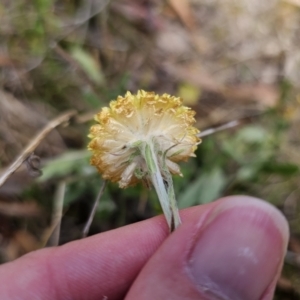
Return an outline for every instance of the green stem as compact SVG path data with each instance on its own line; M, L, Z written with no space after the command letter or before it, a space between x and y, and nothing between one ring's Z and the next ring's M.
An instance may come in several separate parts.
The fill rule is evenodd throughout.
M168 170L163 171L168 175L164 182L158 162L157 155L152 142L150 143L144 143L142 151L149 173L152 183L155 189L157 194L163 211L167 221L169 227L171 232L175 230L181 223L173 187L172 177Z

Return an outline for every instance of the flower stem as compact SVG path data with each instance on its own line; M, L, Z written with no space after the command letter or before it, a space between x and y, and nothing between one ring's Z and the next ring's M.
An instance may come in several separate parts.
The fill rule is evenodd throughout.
M143 146L142 153L146 162L150 177L159 199L160 203L168 224L170 232L174 231L181 223L173 186L172 177L168 170L164 170L165 179L162 176L157 157L157 155L152 142L150 143L145 143Z

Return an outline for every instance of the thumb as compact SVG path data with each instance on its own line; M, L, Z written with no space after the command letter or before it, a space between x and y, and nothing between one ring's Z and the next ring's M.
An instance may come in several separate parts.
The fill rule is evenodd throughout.
M183 224L173 233L167 239L148 262L139 275L127 295L126 299L158 299L201 299L210 300L214 299L247 300L268 300L272 299L277 280L280 274L287 245L288 237L288 228L287 223L279 211L269 204L253 198L237 196L224 198L211 204L204 206L201 215L197 214L189 215L187 219L183 220Z

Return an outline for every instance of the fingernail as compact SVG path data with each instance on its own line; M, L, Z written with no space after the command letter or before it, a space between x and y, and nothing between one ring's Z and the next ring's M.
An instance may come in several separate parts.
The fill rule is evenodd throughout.
M212 294L220 299L241 300L255 300L260 299L268 287L275 278L281 266L286 247L288 236L288 230L286 221L279 211L268 204L245 196L244 204L241 200L232 199L224 202L213 211L205 224L201 228L189 258L189 268L190 274L196 285L203 293Z

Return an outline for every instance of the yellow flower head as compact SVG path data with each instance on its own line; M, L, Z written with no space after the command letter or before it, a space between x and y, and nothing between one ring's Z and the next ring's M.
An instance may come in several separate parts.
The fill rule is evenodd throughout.
M127 92L124 97L120 96L114 101L110 101L110 107L105 107L95 116L95 120L99 123L91 127L89 137L92 139L87 148L92 151L91 164L95 166L102 175L104 179L114 182L118 182L120 187L125 187L136 184L141 179L149 183L149 171L142 152L142 148L144 144L151 144L157 158L158 165L163 176L168 171L173 174L177 174L181 175L177 162L184 160L185 161L191 156L195 156L194 153L200 140L197 136L198 130L192 126L196 120L194 118L195 112L189 108L182 105L182 100L178 97L171 96L167 94L158 95L153 92L146 92L141 90L134 94Z

